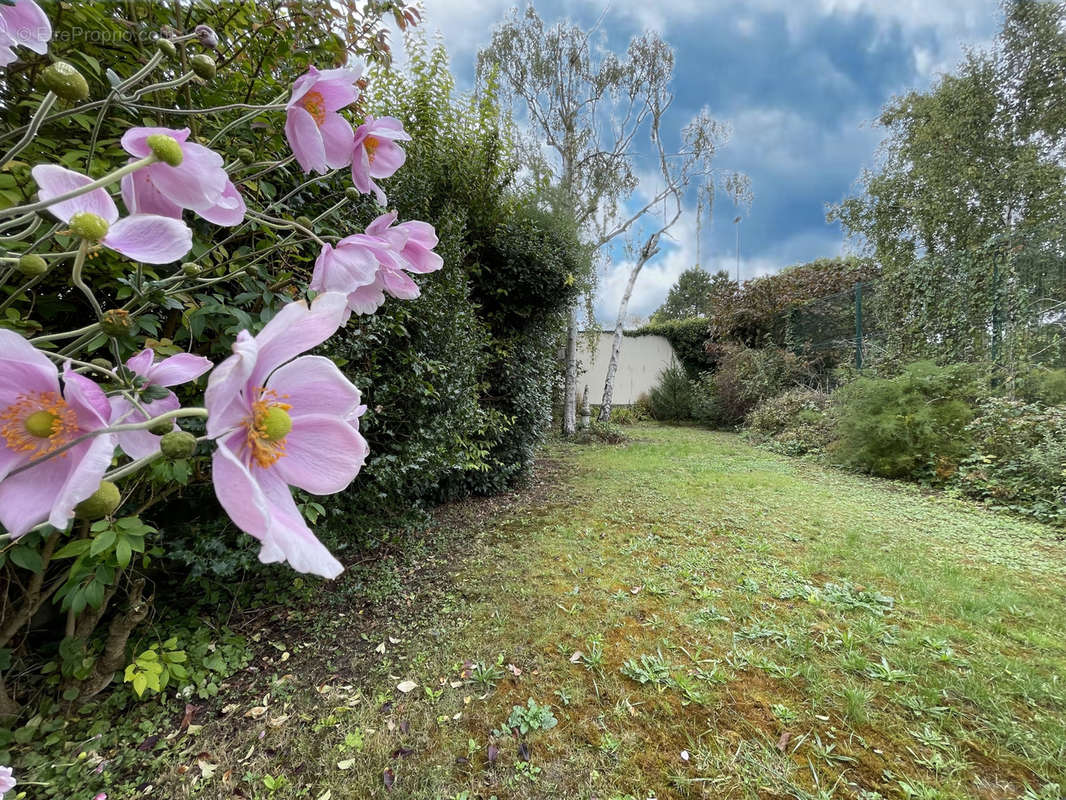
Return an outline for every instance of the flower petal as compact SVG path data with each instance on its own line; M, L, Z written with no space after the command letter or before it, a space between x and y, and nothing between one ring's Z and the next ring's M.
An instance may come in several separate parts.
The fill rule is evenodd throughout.
M243 393L258 357L258 346L254 338L246 331L241 331L232 345L233 354L216 367L210 374L205 394L205 405L209 413L206 428L208 436L216 437L239 425L242 419L251 413L250 399L246 398Z
M142 158L147 156L152 152L146 141L149 136L162 134L173 138L180 144L186 143L191 132L188 127L181 129L174 129L163 127L151 127L139 126L129 128L122 136L120 142L121 147L131 155L137 158Z
M123 177L120 182L122 198L130 214L156 214L181 220L182 209L162 193L149 178L149 173L147 169L141 169Z
M79 428L84 432L106 427L110 418L111 410L108 400L101 387L88 378L73 371L68 361L63 368L64 398L76 414Z
M20 394L35 392L59 392L58 369L46 356L15 331L0 328L0 410L14 404Z
M398 270L382 270L379 276L385 290L394 297L401 299L415 299L421 294L418 286L405 272Z
M148 374L149 382L159 386L170 387L186 383L194 380L209 371L213 365L209 358L189 353L181 353L165 358L152 366Z
M267 387L285 398L285 402L292 406L290 414L294 422L301 415L329 415L342 419L349 419L361 402L360 390L346 378L333 361L323 356L302 356L278 368L271 376Z
M136 261L153 264L168 264L181 258L192 249L192 230L180 220L153 214L135 214L114 223L102 243L108 247Z
M54 527L63 529L74 515L75 506L93 494L99 487L104 475L111 463L115 447L114 435L104 434L95 437L86 445L80 445L68 452L71 463L66 480L60 488L52 504L48 520ZM26 472L33 473L34 469Z
M58 492L68 479L74 462L72 452L69 458L50 458L29 469L7 477L0 484L0 522L14 538L18 538L37 525L47 520Z
M390 177L404 164L406 157L405 150L388 139L381 139L375 152L373 160L369 163L371 177L384 179Z
M350 123L338 114L334 113L327 113L319 131L323 141L326 163L331 168L339 168L347 166L351 162L353 149L353 133Z
M150 417L134 407L124 396L110 397L111 410L111 424L136 423L179 408L181 404L173 393L169 393L166 397L147 403L141 401L141 405ZM152 455L159 450L161 436L146 430L125 431L114 434L119 448L134 460ZM176 424L172 424L171 431L177 428Z
M269 510L270 528L259 556L261 561L268 563L284 559L295 570L319 575L329 579L334 578L343 571L343 567L312 533L296 506L288 486L273 469L257 470L259 486L266 498Z
M265 386L267 378L275 369L296 356L319 345L335 333L340 326L346 303L344 294L335 292L327 292L315 298L310 307L302 301L295 301L286 305L255 337L259 350L257 361L248 382L252 386Z
M348 307L352 312L362 315L374 314L385 302L384 286L380 277L372 284L358 288L346 296Z
M240 224L244 220L246 213L246 205L243 197L231 181L227 181L219 202L214 206L204 209L198 209L196 213L204 219L217 225L231 227Z
M265 496L249 471L239 460L226 444L220 443L212 458L212 478L216 496L226 513L238 528L262 542L266 539L270 525L270 517Z
M314 172L327 173L325 145L314 118L306 110L299 106L293 106L287 112L285 128L286 137L297 161L305 173Z
M119 216L117 207L106 190L101 187L71 199L50 205L47 210L61 221L68 222L74 214L81 212L89 212L101 217L110 224L115 222ZM49 164L42 164L34 167L30 172L38 186L40 200L45 201L85 186L93 182L91 178L60 166Z
M367 442L351 424L335 416L324 414L292 414L293 427L285 440L285 455L271 467L285 482L317 495L331 494L345 489L359 473L368 452Z
M52 38L52 30L49 19L42 9L32 0L15 0L14 5L0 7L0 14L9 36L16 42L39 54L47 52L47 42Z

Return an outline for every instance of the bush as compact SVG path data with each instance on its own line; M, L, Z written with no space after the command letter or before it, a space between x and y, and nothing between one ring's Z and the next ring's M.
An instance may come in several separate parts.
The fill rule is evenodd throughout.
M966 434L973 443L973 450L962 462L951 484L967 494L1001 508L1035 517L1043 521L1061 524L1066 521L1066 406L1049 407L1001 398L988 398L979 406L977 416L966 426Z
M1022 376L1018 381L1017 392L1020 397L1031 403L1039 403L1050 406L1066 404L1066 369L1053 369L1037 368Z
M602 423L593 419L587 428L580 429L574 438L575 443L582 444L602 443L609 444L620 444L627 441L627 437L618 425L611 423Z
M693 385L693 399L692 416L693 420L703 425L714 427L723 425L723 414L714 373L706 372L701 375Z
M835 435L835 421L830 411L830 396L823 392L805 388L796 388L776 397L765 400L749 413L745 420L746 429L750 438L759 443L766 443L769 448L777 452L795 456L821 452L830 444Z
M787 389L802 384L809 376L803 362L789 351L778 347L751 348L735 345L721 347L721 358L713 378L718 412L717 425L732 426L740 424L748 413L763 401L781 394Z
M611 410L610 422L614 425L626 426L635 424L650 419L650 412L644 406L635 404L631 406L613 406Z
M830 448L833 456L843 464L883 477L942 480L953 474L960 460L968 454L972 445L972 434L967 427L974 416L974 405L983 392L975 368L969 365L937 366L931 362L916 362L907 366L902 374L893 378L861 378L840 390L841 404L839 437Z
M660 372L658 384L653 388L650 394L651 415L656 421L683 421L692 419L694 396L692 384L683 368L679 364L675 363Z

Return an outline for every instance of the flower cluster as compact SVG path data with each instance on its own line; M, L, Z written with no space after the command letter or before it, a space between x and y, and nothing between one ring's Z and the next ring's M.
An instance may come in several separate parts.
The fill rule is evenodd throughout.
M318 496L343 491L359 473L369 452L358 423L365 409L359 391L328 358L303 354L327 340L355 314L372 314L390 297L417 298L420 289L408 273L424 274L442 268L434 227L422 221L401 222L395 212L382 214L361 232L328 243L306 230L321 246L310 285L314 300L289 302L255 335L241 330L232 346L232 355L216 366L203 356L187 352L160 358L151 347L140 350L112 372L40 348L13 331L0 328L0 523L12 539L46 524L62 531L76 518L114 514L123 498L113 482L158 458L191 455L201 443L213 447L212 478L218 500L235 525L261 542L260 561L285 562L298 570L333 578L343 567L311 532L293 498L292 486ZM230 227L268 223L272 218L250 210L218 153L194 140L188 128L130 127L120 140L129 162L99 180L55 164L39 164L30 171L39 191L36 204L4 213L45 210L66 225L77 241L71 282L88 296L99 316L99 330L108 333L107 318L80 273L88 255L102 246L140 263L166 265L184 258L193 248L193 231L182 216L187 211L214 225ZM407 158L398 142L411 139L397 118L368 116L355 128L340 112L361 99L362 68L320 70L312 67L293 84L284 129L296 161L307 174L350 167L354 187L384 206L388 199L376 181L393 176ZM32 0L0 0L0 65L12 62L14 44L44 53L51 31L48 20ZM203 408L183 408L172 388L207 377ZM198 439L176 427L177 418L206 416L206 433ZM115 185L128 214L123 216L111 194ZM0 769L0 795L11 778ZM184 265L174 280L190 274Z

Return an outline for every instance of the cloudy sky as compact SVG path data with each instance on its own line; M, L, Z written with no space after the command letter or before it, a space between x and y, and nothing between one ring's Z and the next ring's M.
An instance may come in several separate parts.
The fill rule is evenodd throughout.
M609 48L621 53L632 35L651 27L660 32L676 50L673 117L664 128L677 130L705 104L716 118L733 126L732 141L719 153L718 166L746 172L752 179L755 203L740 224L741 277L770 273L790 264L844 252L841 230L825 223L825 206L846 196L863 167L872 165L882 133L871 124L886 101L913 88L923 89L958 62L965 47L989 47L1002 20L998 0L592 0L535 0L534 6L546 21L568 17L588 27L608 8L603 24ZM461 88L471 87L477 51L490 40L492 26L507 16L514 0L424 0L427 30L441 32ZM674 242L641 272L629 310L633 316L646 316L660 304L679 273L696 262L694 207L673 230ZM712 224L704 223L701 249L704 268L736 270L734 213L723 198ZM613 325L629 266L619 253L601 277L596 306L599 322Z

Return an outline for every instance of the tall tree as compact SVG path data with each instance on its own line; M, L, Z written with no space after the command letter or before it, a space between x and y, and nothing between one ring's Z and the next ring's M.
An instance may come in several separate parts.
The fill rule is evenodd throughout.
M721 270L713 275L697 266L682 272L678 279L670 289L664 302L651 316L651 323L710 316L711 311L711 294L716 281L732 282L727 271Z
M530 147L527 160L533 178L546 187L546 200L575 221L592 253L628 230L634 222L671 192L667 186L630 214L624 213L624 205L639 184L633 168L634 141L652 113L653 98L660 95L673 73L673 52L652 32L632 39L623 58L595 45L596 27L586 32L568 20L547 27L530 4L523 13L515 9L508 20L494 30L491 44L478 55L478 85L499 85L514 101L522 104L537 139L547 145L550 157L541 159L542 147ZM576 429L578 307L571 308L567 339L563 435L572 435Z
M750 203L750 183L747 176L737 173L718 173L713 166L713 159L719 147L728 137L728 127L716 122L705 108L682 129L680 152L668 154L664 146L661 125L664 115L673 100L664 83L652 97L651 140L657 152L660 176L668 193L664 200L661 219L650 227L633 263L621 300L613 337L598 418L600 422L609 422L613 399L614 382L623 340L623 328L630 299L637 280L643 268L660 251L660 241L681 217L685 191L694 180L698 185L697 190L700 197L707 195L713 197L716 180L726 188L736 203Z

